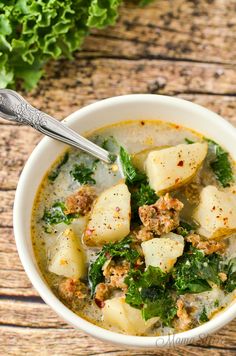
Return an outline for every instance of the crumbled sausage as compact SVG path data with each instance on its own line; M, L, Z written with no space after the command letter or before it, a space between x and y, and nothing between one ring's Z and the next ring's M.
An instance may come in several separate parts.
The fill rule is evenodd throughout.
M192 234L186 237L188 242L192 243L192 245L198 249L203 250L205 254L207 254L208 255L216 252L223 253L226 247L225 243L223 241L207 240L202 240L200 236L196 234Z
M159 198L155 204L151 205L146 205L139 207L139 215L142 222L145 227L155 233L159 235L164 234L162 233L167 233L179 226L179 213L183 207L183 203L177 199L171 197L168 193L163 196Z
M95 303L101 308L104 307L104 301L109 298L110 290L109 285L108 285L105 283L99 283L96 287L94 299L95 299Z
M96 197L96 195L95 191L93 187L88 186L84 185L86 186L79 187L81 188L76 192L69 196L66 200L66 214L77 213L84 215L86 215L91 209L93 203Z
M130 263L126 261L122 261L120 264L116 264L112 261L111 263L107 265L103 271L103 275L105 276L106 282L112 288L118 288L124 290L128 287L127 286L124 282L124 280L127 275L130 268Z
M225 274L227 273L221 272L219 273L218 274L218 275L222 282L225 282L227 279L227 275Z
M154 236L153 232L151 231L147 228L143 226L139 229L140 230L134 232L135 236L137 239L138 240L142 242L145 241L147 241L153 238Z
M178 299L176 304L177 306L177 317L174 322L174 325L177 330L183 331L188 329L192 321L190 316L188 314L186 308L185 310L184 302L180 299Z
M68 303L70 303L74 301L78 301L83 300L87 297L88 293L88 289L86 285L79 280L71 278L66 278L61 281L58 287L58 292L60 297Z

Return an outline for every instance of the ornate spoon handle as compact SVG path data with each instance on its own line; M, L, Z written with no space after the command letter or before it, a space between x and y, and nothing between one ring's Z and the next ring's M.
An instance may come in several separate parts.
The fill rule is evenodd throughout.
M110 163L114 161L114 155L110 155L109 152L98 146L80 135L59 121L35 108L28 103L24 98L14 91L9 89L0 89L0 116L5 119L19 123L19 124L28 125L40 132L50 137L80 149L98 158L107 163Z

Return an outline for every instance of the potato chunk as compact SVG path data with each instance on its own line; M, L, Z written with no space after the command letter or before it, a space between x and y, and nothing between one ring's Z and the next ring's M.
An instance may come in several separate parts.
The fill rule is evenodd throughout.
M236 195L228 191L222 191L218 190L215 186L208 186L203 188L200 195L200 202L193 215L193 217L200 225L198 233L210 239L213 238L219 239L236 231Z
M157 316L146 321L142 318L141 311L137 309L132 307L126 303L124 297L116 297L112 299L106 300L104 308L102 309L104 322L107 326L111 326L117 328L123 332L134 335L141 335L145 333L149 328L159 320Z
M122 239L130 233L130 218L131 214L130 199L130 194L125 183L122 182L104 191L97 199L94 204L84 236L84 242L90 246L101 246L106 243L118 241Z
M178 257L183 254L184 246L184 240L182 236L171 232L167 234L163 234L160 238L154 238L150 240L146 241L141 244L143 251L145 259L146 267L150 265L154 267L158 267L164 272L169 272L175 263Z
M60 275L71 278L79 278L84 276L86 271L85 264L85 258L83 249L82 245L80 241L71 229L67 229L59 234L57 238L56 244L52 247L51 253L52 257L48 267L49 271L54 273Z
M148 176L150 185L158 194L172 190L185 184L194 176L205 158L207 153L207 143L196 143L192 144L182 144L172 147L150 152L147 157L145 164L145 168Z

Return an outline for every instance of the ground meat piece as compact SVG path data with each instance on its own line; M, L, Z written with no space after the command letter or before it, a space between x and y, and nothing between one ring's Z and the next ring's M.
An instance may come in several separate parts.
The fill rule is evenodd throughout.
M227 273L221 272L219 273L218 274L218 275L222 282L225 282L227 279L227 275L225 274Z
M142 222L145 227L155 233L159 235L164 234L162 233L167 233L179 226L179 212L183 207L183 203L177 199L171 197L168 193L163 196L159 198L155 204L151 205L146 205L139 207L139 215Z
M86 186L79 187L81 188L76 192L69 196L66 200L66 214L70 214L77 213L84 215L86 215L91 209L93 203L96 197L96 195L95 191L93 187L88 186L84 185Z
M176 304L177 306L177 317L174 322L174 325L177 330L182 331L186 330L189 328L192 321L190 316L188 315L187 311L184 306L184 302L180 299L178 299Z
M153 232L151 231L147 228L143 226L139 229L140 230L134 232L135 236L137 239L138 240L142 242L145 241L147 241L153 238L154 236Z
M88 295L88 289L86 285L79 280L71 278L67 278L62 280L58 287L58 292L60 297L68 303L70 303L74 301L84 300Z
M112 261L111 263L107 265L103 271L103 275L105 276L106 282L111 288L118 288L124 290L128 287L127 286L124 282L125 277L127 276L128 272L130 269L130 263L126 261L122 261L120 264L116 264Z
M101 308L104 307L104 301L109 298L110 292L110 288L108 284L103 283L99 283L96 287L94 299L95 299L95 303Z
M187 237L187 241L192 243L192 245L198 249L203 250L205 254L207 254L208 255L216 252L223 253L226 247L226 245L223 241L207 240L202 240L200 236L196 234L192 234L188 236Z

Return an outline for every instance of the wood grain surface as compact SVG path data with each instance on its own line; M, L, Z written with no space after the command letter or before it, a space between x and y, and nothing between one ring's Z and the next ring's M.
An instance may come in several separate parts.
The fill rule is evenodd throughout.
M64 60L48 63L46 72L37 89L29 93L22 93L35 106L60 119L81 107L97 100L111 96L132 93L152 93L178 96L200 104L222 115L236 126L236 0L157 0L143 9L131 4L124 5L121 9L121 15L117 25L108 30L94 31L86 40L82 51L76 54L73 61ZM166 351L159 349L152 351L128 350L119 346L102 343L64 323L42 300L28 279L19 260L14 240L12 222L12 210L15 191L20 174L25 162L42 136L27 127L19 127L0 119L0 302L0 355L107 355L111 356L146 355L210 355L236 355L236 320L232 322L215 334L194 344L170 348Z

